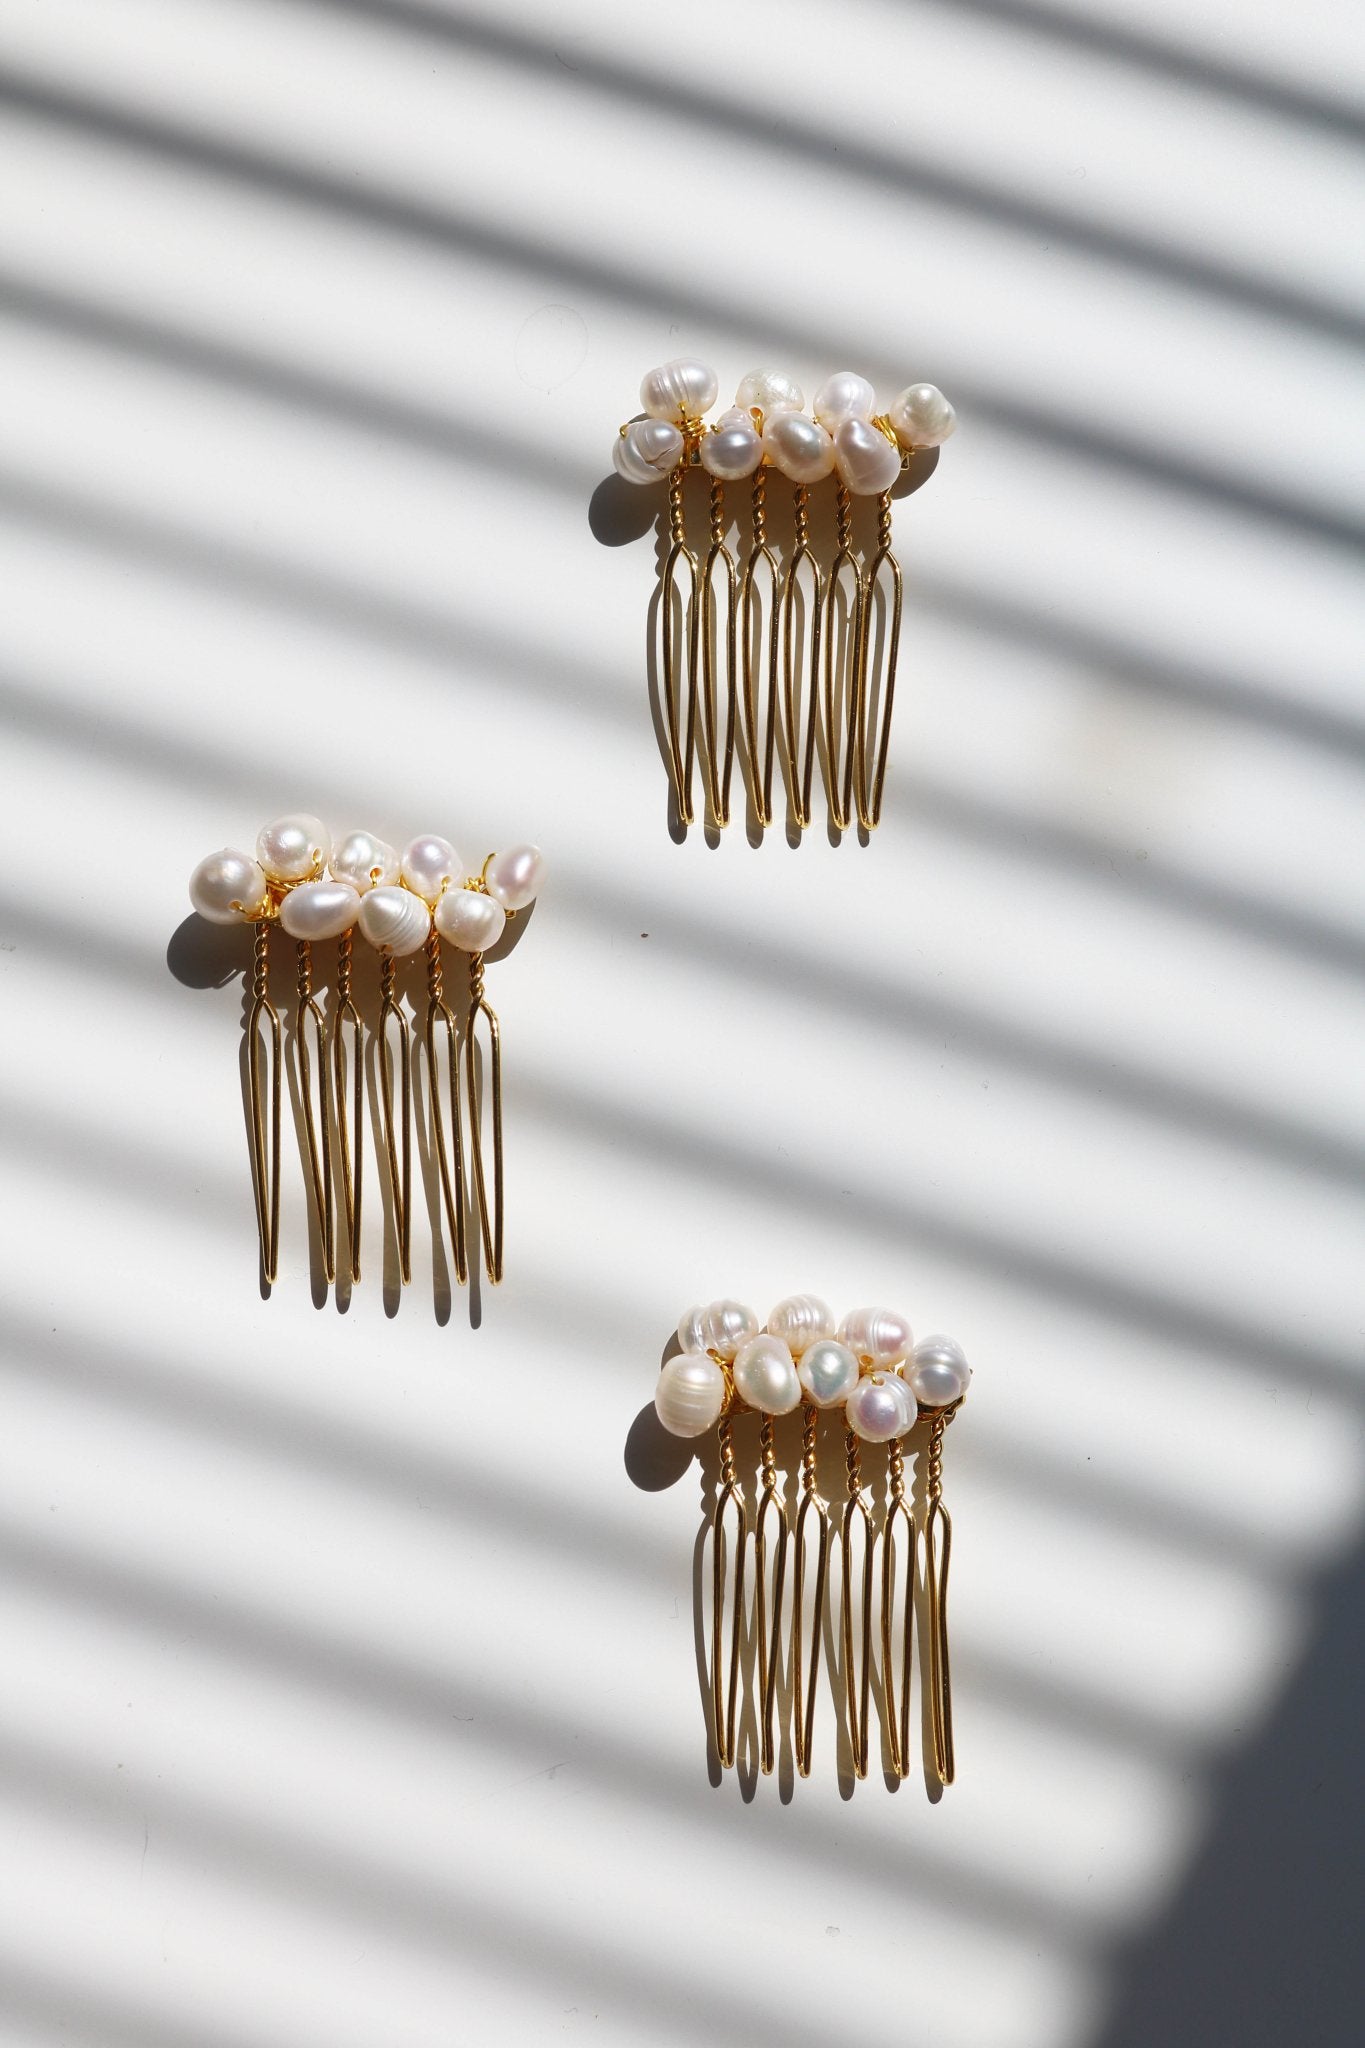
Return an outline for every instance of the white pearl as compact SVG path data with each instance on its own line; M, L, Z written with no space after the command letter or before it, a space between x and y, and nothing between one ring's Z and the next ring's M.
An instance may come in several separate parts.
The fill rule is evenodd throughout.
M848 419L870 420L875 407L875 393L870 381L851 371L841 371L832 374L822 383L815 395L812 410L817 420L832 433L841 422Z
M298 882L320 874L326 863L330 848L329 834L321 821L309 814L290 814L265 827L258 836L256 852L259 863L269 878L280 881Z
M400 864L397 852L384 841L362 830L348 832L332 851L329 865L332 876L363 892L375 886L395 884L399 879Z
M906 1434L913 1428L918 1413L914 1397L905 1382L892 1373L879 1372L861 1379L848 1398L846 1412L849 1428L862 1439L871 1442L886 1442Z
M613 466L623 479L635 485L646 486L658 483L677 466L683 455L683 437L678 428L663 420L649 419L632 421L613 445Z
M913 1333L907 1320L895 1312L883 1308L871 1307L854 1310L845 1317L839 1328L839 1337L865 1364L875 1367L888 1367L905 1358L913 1343Z
M810 1294L784 1298L771 1312L766 1325L768 1332L783 1340L798 1359L807 1347L818 1339L832 1337L835 1330L834 1314L821 1299Z
M785 373L756 369L743 377L736 392L736 405L747 411L757 407L766 418L782 411L800 411L804 406L804 395L799 385Z
M902 459L900 448L877 427L860 419L849 418L841 422L834 432L835 461L841 479L850 492L863 496L876 496L890 490L900 474Z
M401 887L381 886L361 896L356 921L364 937L379 950L401 956L414 952L424 944L431 927L431 913L424 901L410 891Z
M691 359L674 359L648 373L640 385L640 401L642 410L653 418L679 424L685 415L695 420L701 418L715 403L718 392L718 382L715 372L707 365Z
M833 1408L845 1401L858 1383L860 1375L859 1361L848 1347L830 1338L819 1338L805 1350L798 1363L798 1375L803 1389L814 1406L821 1409Z
M401 877L407 887L429 904L434 903L448 886L463 879L464 869L460 856L450 842L436 835L422 835L411 841L401 857Z
M470 953L484 952L496 944L505 927L506 915L501 904L481 891L461 888L448 890L437 902L434 919L438 931L458 949Z
M767 1415L788 1414L801 1403L801 1385L790 1353L780 1339L762 1333L744 1344L735 1357L731 1372L736 1392L747 1405Z
M709 1348L706 1326L707 1309L700 1305L695 1305L686 1311L677 1326L677 1336L684 1352L704 1352Z
M921 1405L927 1408L948 1407L966 1395L972 1373L961 1347L951 1337L933 1334L916 1342L908 1372L909 1381Z
M359 891L347 882L321 880L300 885L286 895L280 910L280 922L284 930L296 939L310 941L334 938L351 929L356 923L361 899Z
M704 1353L684 1353L665 1362L661 1370L654 1397L656 1411L663 1427L678 1437L694 1437L702 1434L719 1420L725 1401L725 1379L720 1367Z
M715 423L717 429L735 426L744 426L758 431L750 411L738 405L734 405L720 413Z
M784 411L767 418L763 434L764 453L772 464L792 481L804 484L816 482L829 475L834 466L835 452L832 438L821 425L804 413Z
M484 879L488 891L508 912L526 909L537 897L543 885L545 874L545 860L539 849L532 844L519 844L496 853L487 864Z
M713 476L721 480L736 480L751 475L761 462L763 454L763 444L752 422L723 426L702 436L699 449L701 465Z
M229 924L252 919L265 907L267 892L266 876L258 863L249 856L233 849L224 848L201 861L190 876L189 893L194 910L211 922Z
M733 1359L741 1345L759 1332L758 1318L750 1307L733 1300L724 1299L710 1304L704 1312L702 1322L705 1347L727 1361Z
M888 409L888 416L902 445L909 449L941 445L955 431L956 415L952 405L937 388L930 384L922 383L906 387Z

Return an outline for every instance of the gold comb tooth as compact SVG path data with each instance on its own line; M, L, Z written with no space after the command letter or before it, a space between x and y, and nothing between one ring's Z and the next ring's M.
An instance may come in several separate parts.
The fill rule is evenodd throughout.
M712 1592L711 1685L714 1734L719 1762L728 1769L735 1761L736 1715L741 1654L745 1560L748 1530L747 1513L736 1470L731 1417L726 1413L719 1422L720 1483L712 1519ZM727 1653L725 1613L726 1599L726 1523L729 1510L734 1524L731 1614Z
M744 734L751 779L751 791L758 824L765 829L772 823L772 790L779 648L779 574L766 529L766 471L761 465L754 474L751 503L751 538L741 580L741 618ZM766 565L769 577L769 597L765 629L763 599L757 580L760 565ZM766 642L766 661L761 684L758 658Z
M364 1100L363 1024L352 994L353 931L346 931L338 941L336 1005L331 1044L333 1088L339 1146L339 1217L351 1283L359 1282L361 1275L361 1219L363 1168ZM351 1032L351 1052L348 1060L346 1034ZM348 1075L350 1099L348 1118Z
M475 952L469 955L470 996L463 1047L470 1132L471 1179L477 1204L485 1272L494 1285L502 1281L504 1253L504 1185L501 1042L499 1022L484 993L483 954ZM490 1206L484 1151L481 1075L486 1064L492 1140L492 1201ZM480 1015L484 1020L489 1049L486 1062L480 1059L477 1030Z
M811 823L811 802L818 719L819 664L822 610L822 582L819 567L809 543L809 491L800 483L794 489L794 546L782 583L782 721L786 775L793 815L798 827L804 831ZM802 648L797 648L796 613L802 567L808 568L812 585ZM802 686L805 705L804 734L802 728Z
M910 1701L914 1632L913 1621L917 1541L915 1527L905 1493L904 1440L897 1438L889 1446L889 1493L887 1514L881 1538L881 1651L887 1734L893 1770L903 1780L910 1772ZM896 1546L898 1535L904 1547L903 1570L898 1584ZM897 1619L900 1623L900 1648L897 1656Z
M321 1010L313 993L311 943L302 939L296 941L297 983L294 1042L298 1068L299 1095L306 1147L307 1183L321 1243L325 1278L330 1285L335 1280L335 1242L328 1083L327 1038ZM316 1052L316 1082L313 1056Z
M841 1611L847 1723L854 1770L859 1780L867 1776L873 1592L874 1528L861 1483L861 1451L858 1437L850 1429L845 1436L847 1495L842 1517L841 1548ZM861 1525L863 1556L856 1627L854 1603L853 1538L857 1526Z
M798 1774L808 1777L811 1767L815 1710L828 1576L830 1517L828 1507L817 1491L817 1447L818 1413L811 1403L803 1402L802 1496L797 1515L795 1534L795 1579L792 1622L795 1705L795 1746ZM811 1608L809 1657L806 1652L805 1588L807 1573L807 1520L813 1516L816 1530L815 1579Z
M273 1286L277 1277L280 1199L281 1065L281 1033L279 1016L268 996L270 917L255 919L252 965L252 1002L247 1025L247 1037L251 1151L261 1264L266 1283Z
M944 1431L954 1412L950 1409L933 1413L926 1457L926 1507L924 1525L924 1564L929 1626L928 1685L936 1775L945 1787L953 1782L955 1771L947 1618L947 1597L952 1528L950 1517L942 1502L942 1462Z
M790 1527L786 1506L778 1494L773 1420L765 1415L760 1431L761 1495L755 1522L755 1590L760 1720L760 1767L764 1774L772 1772L775 1753L775 1710L781 1658L782 1610ZM769 1592L767 1523L772 1522L773 1567Z
M380 974L381 998L378 1035L382 1124L402 1283L409 1283L411 1276L411 1038L408 1024L396 996L396 962L391 950L382 951ZM398 1049L397 1098L396 1093L391 1025Z
M860 716L859 684L865 596L863 582L852 548L852 499L846 486L840 481L836 488L837 547L825 582L823 635L824 646L823 731L827 792L832 822L839 832L849 828L853 814L853 785ZM846 588L849 608L842 635L839 629L840 588Z
M465 1185L460 1087L460 1045L456 1017L444 995L441 936L433 923L427 939L428 1000L424 1036L434 1146L457 1279L463 1285L468 1279L466 1223L468 1205ZM445 1088L449 1111L449 1129L443 1107L438 1033L445 1032Z
M687 451L668 477L668 498L670 544L661 577L659 615L663 712L670 767L681 823L693 823L692 768L695 740L699 623L698 570L696 560L686 543L684 493ZM685 683L680 681L677 642L681 636L684 655Z
M720 480L712 477L710 488L710 543L702 571L701 694L703 765L707 803L713 822L720 827L728 826L737 716L736 632L737 628L737 573L734 558L725 540L724 488ZM724 628L722 637L716 617L716 569L724 570ZM716 670L718 650L723 664L723 738L718 738L722 723L718 698Z
M857 666L857 718L855 794L859 823L865 830L874 830L880 821L896 682L903 599L902 572L892 548L891 495L885 492L878 500L878 545L864 574ZM889 588L890 615L884 637L884 660L880 677L870 673L870 646L878 583L884 575ZM877 737L869 755L869 723L872 704L877 704Z

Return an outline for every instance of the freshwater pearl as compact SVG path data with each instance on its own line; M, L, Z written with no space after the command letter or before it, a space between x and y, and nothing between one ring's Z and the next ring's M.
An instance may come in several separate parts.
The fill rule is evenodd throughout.
M678 428L663 420L649 419L632 421L613 445L613 464L619 476L633 484L643 486L656 484L677 466L683 455L683 437Z
M726 1360L732 1360L742 1344L759 1332L758 1318L750 1307L733 1300L724 1299L710 1304L704 1312L702 1320L704 1347Z
M784 411L767 418L763 434L763 449L770 462L783 474L795 482L805 484L814 483L829 475L833 468L835 456L833 440L829 433L813 419L801 412Z
M361 897L356 921L364 937L379 950L401 956L414 952L424 944L430 930L431 914L426 904L409 890L400 887L380 886Z
M905 1358L913 1343L913 1333L907 1320L895 1312L877 1307L855 1309L845 1317L839 1329L839 1338L867 1365L878 1368L891 1366Z
M463 879L463 863L455 848L445 839L436 835L422 835L411 841L403 853L401 860L401 878L408 888L429 904L434 903L448 886Z
M900 442L908 449L941 445L955 431L956 411L941 392L931 384L922 383L906 387L888 409L888 416Z
M640 402L643 411L653 418L679 424L684 415L699 420L714 404L718 394L718 381L715 372L706 364L690 359L674 359L647 373L640 386Z
M783 411L800 411L804 406L804 395L799 385L785 373L760 369L748 373L742 378L736 393L736 405L746 411L757 407L766 418Z
M395 884L399 879L400 864L397 852L384 841L362 830L348 832L332 851L329 865L332 876L363 892L375 886Z
M284 930L296 939L310 941L334 938L351 929L356 923L361 900L360 892L348 882L320 880L303 884L290 891L283 901L280 912L280 922Z
M931 1335L916 1342L907 1372L908 1379L920 1404L927 1408L943 1408L951 1405L966 1394L971 1377L971 1371L961 1347L951 1338L943 1335Z
M506 916L501 903L479 891L460 888L448 890L439 900L433 916L438 931L458 949L470 953L484 952L496 944L505 927Z
M677 1326L677 1336L683 1352L705 1352L708 1348L706 1329L706 1307L695 1304L684 1313Z
M767 1415L780 1415L792 1412L801 1402L801 1385L791 1355L784 1343L770 1335L760 1334L745 1343L735 1356L732 1372L736 1392L747 1405Z
M785 1342L794 1356L799 1358L808 1346L819 1339L832 1337L836 1329L832 1310L819 1298L808 1293L783 1299L770 1314L766 1327L770 1333Z
M869 381L851 370L832 373L822 384L815 394L812 410L817 420L831 432L843 421L849 419L870 420L875 407L875 392Z
M654 1396L656 1411L663 1427L678 1437L694 1437L702 1434L719 1420L725 1401L725 1379L720 1367L703 1352L685 1352L666 1362L661 1369Z
M877 496L890 489L900 474L902 458L900 448L877 427L862 419L846 418L834 431L835 462L841 479L851 493L863 496Z
M798 1364L798 1375L805 1393L815 1407L825 1409L836 1407L846 1400L858 1383L860 1375L859 1361L846 1346L830 1338L820 1338L805 1350Z
M751 421L722 426L702 436L699 447L700 462L709 474L721 480L735 480L751 475L762 460L763 444Z
M528 907L537 897L543 885L545 870L544 857L535 845L519 844L496 853L487 865L484 880L490 894L508 911L519 911Z
M258 837L256 850L257 858L266 875L275 880L293 882L305 880L321 872L326 863L330 847L329 833L320 820L309 814L291 814L277 820L262 830Z
M861 1379L849 1396L846 1406L847 1424L862 1440L881 1443L907 1434L914 1425L917 1413L914 1397L905 1382L892 1373L877 1373Z
M213 923L229 924L252 919L265 905L267 894L266 876L260 865L248 855L227 847L201 861L190 876L189 893L194 910Z

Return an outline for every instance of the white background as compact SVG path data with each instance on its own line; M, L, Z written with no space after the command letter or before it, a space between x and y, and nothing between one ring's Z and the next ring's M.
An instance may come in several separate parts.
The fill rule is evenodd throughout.
M1098 0L467 7L422 0L7 0L0 4L0 687L4 700L5 1355L0 1393L0 2013L7 2044L247 2048L888 2039L953 2048L1081 2048L1113 2038L1167 1932L1187 1920L1258 1741L1302 1773L1304 1847L1343 1795L1276 1722L1326 1639L1317 1596L1356 1552L1365 1500L1359 1177L1365 1142L1360 672L1362 63L1349 8ZM626 1450L674 1317L695 1297L888 1299L969 1346L976 1385L948 1441L961 1782L945 1797L838 1781L829 1734L810 1782L709 1780L690 1619L699 1487ZM682 350L713 360L726 390L753 364L940 382L961 412L935 477L895 514L910 589L885 825L872 844L671 840L642 667L652 544L603 545L588 512L643 370ZM374 1202L369 1277L344 1315L310 1294L297 1167L290 1168L281 1285L261 1301L237 1078L241 984L183 922L190 867L298 806L389 836L441 830L470 854L535 837L553 877L514 955L489 971L506 1038L510 1234L505 1288L438 1321L424 1214L410 1293L386 1314ZM1320 1998L1336 1958L1331 1928L1285 1994ZM1186 2009L1145 2040L1215 2039Z

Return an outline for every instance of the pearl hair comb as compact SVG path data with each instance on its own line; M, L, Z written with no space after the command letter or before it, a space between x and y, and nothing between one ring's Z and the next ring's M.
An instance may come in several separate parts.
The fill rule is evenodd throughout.
M752 815L761 830L774 822L774 755L779 734L788 823L797 833L811 825L815 759L819 754L831 828L873 830L881 816L901 623L902 576L892 548L891 493L916 452L937 448L956 427L955 410L932 384L912 384L879 413L872 384L852 370L833 373L818 388L808 413L800 386L780 371L752 371L741 380L734 405L706 424L719 390L715 372L700 361L674 360L648 373L639 389L643 414L621 428L613 454L617 474L634 485L668 484L667 518L654 646L669 774L680 823L693 823L693 759L701 754L706 823L719 829L729 822L738 726ZM701 565L686 536L686 478L698 466L710 478L709 545ZM741 567L727 540L725 485L750 479L750 534ZM791 545L777 542L768 527L767 479L774 470L794 484ZM835 476L833 547L820 559L812 534L810 486ZM855 547L853 499L876 499L875 541Z
M917 1588L923 1595L922 1673L937 1781L950 1784L955 1772L946 1607L952 1524L942 1501L942 1439L972 1379L963 1350L950 1338L932 1335L916 1343L905 1317L882 1308L855 1309L837 1326L828 1305L811 1294L779 1302L762 1332L753 1309L731 1299L687 1311L677 1328L681 1350L661 1368L654 1401L659 1420L674 1436L698 1437L717 1426L719 1463L711 1525L710 1715L715 1746L722 1767L734 1764L742 1642L757 1640L759 1766L771 1773L777 1751L779 1698L790 1698L797 1771L810 1772L833 1514L817 1487L819 1413L841 1411L844 1423L845 1498L838 1520L843 1681L841 1711L857 1777L867 1776L874 1577L880 1559L881 1695L887 1751L894 1776L904 1780L912 1766L910 1703ZM800 1411L799 1504L793 1528L780 1486L775 1420ZM760 1415L757 1513L751 1525L738 1471L733 1424L749 1410ZM863 1443L888 1445L885 1500L870 1506L860 1469ZM922 1421L925 1431L915 1490L907 1495L905 1445ZM754 1546L752 1627L746 1626L746 1551L751 1530ZM791 1648L792 1687L783 1694L784 1638ZM785 1600L788 1547L794 1551L794 1586ZM794 1436L788 1470L794 1474L797 1454Z
M327 1283L338 1278L337 1237L341 1239L343 1274L351 1284L360 1279L366 1044L374 1045L391 1226L403 1283L411 1279L412 1031L397 988L397 960L423 949L426 960L425 1054L432 1140L457 1279L468 1281L467 1217L476 1209L486 1275L492 1283L502 1279L504 1227L501 1042L499 1022L484 993L484 956L541 891L545 863L535 846L517 845L490 856L472 876L449 841L430 834L413 839L402 855L370 833L355 830L334 842L320 819L292 813L261 830L253 856L227 848L205 858L189 879L194 910L211 922L254 926L246 1036L250 1142L263 1282L272 1286L278 1274L282 1026L269 992L271 934L277 925L296 941L296 1001L286 1049L296 1076L306 1183ZM353 992L352 938L356 929L379 955L379 1015L367 1031ZM313 993L313 944L338 941L330 1021ZM458 1017L444 991L442 940L468 958L469 992ZM485 1072L492 1172L485 1164ZM333 1131L339 1163L339 1197L333 1183Z

